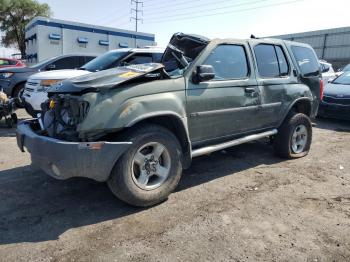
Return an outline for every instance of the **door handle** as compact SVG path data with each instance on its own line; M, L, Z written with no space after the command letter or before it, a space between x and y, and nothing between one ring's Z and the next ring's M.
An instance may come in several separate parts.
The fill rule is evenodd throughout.
M245 93L247 93L251 94L257 91L256 90L254 87L248 87L246 88L245 89Z

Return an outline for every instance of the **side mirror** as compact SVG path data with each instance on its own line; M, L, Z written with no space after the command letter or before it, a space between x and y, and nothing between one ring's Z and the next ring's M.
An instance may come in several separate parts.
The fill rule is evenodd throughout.
M50 64L46 66L46 70L55 70L56 68L57 67L53 64Z
M201 66L197 66L195 73L194 71L193 79L195 83L198 83L211 80L215 78L215 73L214 68L210 65L199 65Z
M330 68L328 67L323 67L322 72L323 73L324 73L328 72Z

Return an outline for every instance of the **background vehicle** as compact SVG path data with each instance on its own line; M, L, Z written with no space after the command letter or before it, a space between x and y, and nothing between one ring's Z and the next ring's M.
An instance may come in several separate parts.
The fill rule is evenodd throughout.
M64 55L45 60L33 66L27 67L20 67L6 68L0 69L0 90L2 89L8 96L15 97L21 99L25 84L28 78L33 74L38 72L62 69L72 69L81 67L84 64L96 57L91 55Z
M329 63L323 60L318 61L320 62L322 74L322 78L324 82L325 83L329 83L327 82L331 81L337 77L332 65L332 64Z
M99 56L84 65L78 70L59 70L47 72L43 72L32 75L28 80L25 86L25 90L23 95L24 105L27 112L34 117L41 111L41 105L47 98L46 90L53 84L61 81L65 79L79 76L87 74L91 72L95 72L123 65L148 63L155 62L160 62L164 49L151 47L146 49L128 48L119 49L110 51Z
M24 67L26 66L25 63L18 59L1 58L0 59L0 68L11 67Z
M318 116L325 117L333 118L350 120L350 72L345 72L330 83L325 86L324 95L323 99L320 105L318 112Z
M323 90L320 67L316 54L310 45L274 39L251 39L247 40L225 39L210 40L200 36L177 33L172 38L162 57L162 64L154 63L119 67L66 80L49 88L48 93L50 99L43 106L42 118L20 123L17 129L17 140L20 150L27 148L34 164L55 178L62 179L79 176L91 178L101 182L106 181L112 192L127 203L138 206L150 206L165 200L176 187L181 177L182 169L190 166L192 158L265 137L271 137L274 142L275 154L285 158L298 158L308 154L312 139L312 127L310 118L315 116Z
M340 69L336 72L337 77L338 76L344 73L345 72L350 72L350 64L347 64L346 66Z

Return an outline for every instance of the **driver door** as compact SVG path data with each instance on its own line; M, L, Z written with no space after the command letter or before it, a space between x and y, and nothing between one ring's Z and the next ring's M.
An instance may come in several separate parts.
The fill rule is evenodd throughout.
M234 135L238 135L253 129L256 121L255 117L259 109L260 101L260 94L254 74L249 46L244 41L237 41L212 46L208 46L207 50L202 54L195 67L201 65L210 65L214 68L215 74L215 78L209 81L203 82L196 84L191 80L191 77L187 78L187 112L190 137L194 145L208 142L215 139L228 137Z

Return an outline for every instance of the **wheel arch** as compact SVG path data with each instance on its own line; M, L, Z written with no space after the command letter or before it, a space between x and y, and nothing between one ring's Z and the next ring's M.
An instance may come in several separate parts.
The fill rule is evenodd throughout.
M312 101L310 98L306 97L302 97L295 100L294 102L290 104L283 117L279 124L279 126L283 123L287 116L293 111L293 112L302 113L308 116L309 117L311 117L312 111Z
M131 128L140 125L149 123L159 125L164 127L171 131L177 138L181 146L183 154L183 167L188 168L191 163L191 143L189 137L187 125L187 118L179 115L173 112L165 111L160 112L156 112L147 114L135 119L126 125L127 128Z
M23 89L25 86L26 81L21 81L17 83L13 86L11 93L11 96L14 97L14 93L18 86L23 85Z

